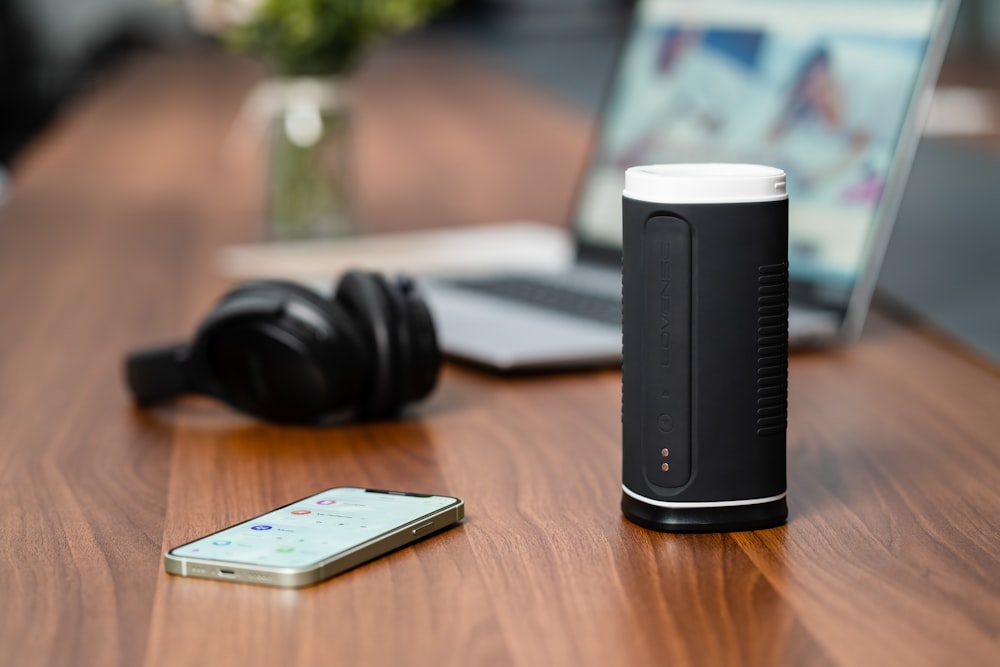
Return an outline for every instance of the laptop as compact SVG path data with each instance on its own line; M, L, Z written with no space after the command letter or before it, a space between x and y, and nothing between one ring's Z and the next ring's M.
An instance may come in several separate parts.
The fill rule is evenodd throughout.
M576 259L565 270L537 274L519 273L425 281L425 291L437 321L442 349L451 357L504 371L619 364L621 349L621 199L625 169L632 165L677 162L749 162L777 166L787 171L790 200L789 272L790 276L789 336L792 347L824 346L854 340L860 333L956 14L959 0L649 0L639 2L612 81L594 150L576 199L572 224Z

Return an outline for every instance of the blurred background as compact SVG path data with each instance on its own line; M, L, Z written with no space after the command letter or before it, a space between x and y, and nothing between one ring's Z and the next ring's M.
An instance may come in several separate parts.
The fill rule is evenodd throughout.
M537 183L512 178L504 182L464 172L459 158L449 171L432 174L420 164L399 165L400 137L360 132L387 156L377 163L377 170L395 169L381 180L392 184L395 208L378 192L362 198L366 217L377 221L398 220L403 210L411 228L511 219L532 219L563 225L576 178L567 165L584 165L588 125L598 112L618 48L636 1L632 0L454 0L425 26L393 37L369 55L391 54L395 47L432 46L444 68L470 56L551 100L573 127L560 134L563 119L540 133L550 138L545 146L514 146L506 155L536 164L558 154L564 157L543 163L553 182ZM918 195L905 198L879 285L881 293L1000 363L1000 266L994 259L1000 236L990 212L1000 163L996 158L1000 141L1000 1L964 0L925 137L940 137L971 151L968 156L924 142L909 189ZM212 27L221 13L244 11L254 0L0 0L0 204L28 154L67 109L132 63L146 57L203 55L224 51ZM395 97L373 97L365 108L380 115L379 131L406 124L405 111L390 112L400 99L416 103L434 96L442 109L466 90L433 88L421 98L420 68L406 70L405 59L388 59L388 69L397 71L368 90L395 90ZM482 120L462 126L463 132L489 126L503 100L497 97L465 105ZM453 192L474 188L484 205L450 207ZM406 204L407 196L435 197L439 199L428 215ZM163 147L133 149L178 173L164 161ZM457 143L461 151L489 152L496 143ZM113 172L117 179L140 172L131 166ZM241 96L249 86L245 78L231 84ZM228 80L225 75L209 80L206 89ZM153 68L137 75L149 78L165 70ZM228 107L221 112L230 123L234 111ZM141 123L134 131L149 140ZM948 234L942 236L942 219L948 222ZM73 183L87 170L74 170ZM162 99L137 89L148 100ZM380 231L381 221L365 230ZM251 69L261 79L265 68Z
M196 29L197 1L167 0L0 0L0 164L8 170L16 166L18 156L65 105L122 61L146 50L214 49L213 39ZM633 0L458 0L430 25L404 39L450 40L538 83L542 87L591 113L599 104L615 51L633 5ZM966 84L953 64L968 61L1000 63L1000 3L993 0L964 0L947 74Z

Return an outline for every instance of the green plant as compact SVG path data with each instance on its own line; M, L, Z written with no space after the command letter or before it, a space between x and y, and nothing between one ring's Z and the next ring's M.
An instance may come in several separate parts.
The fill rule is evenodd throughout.
M339 74L351 67L366 49L382 37L408 29L423 22L434 12L449 4L452 0L264 0L248 22L230 28L224 36L225 42L234 50L263 57L278 73L293 75L324 74Z

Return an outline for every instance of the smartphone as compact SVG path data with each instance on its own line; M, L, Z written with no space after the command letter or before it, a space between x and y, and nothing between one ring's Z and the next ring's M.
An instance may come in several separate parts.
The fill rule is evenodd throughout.
M300 587L320 582L459 522L464 516L464 501L453 497L349 487L329 489L169 550L164 555L165 569L169 574L283 587Z

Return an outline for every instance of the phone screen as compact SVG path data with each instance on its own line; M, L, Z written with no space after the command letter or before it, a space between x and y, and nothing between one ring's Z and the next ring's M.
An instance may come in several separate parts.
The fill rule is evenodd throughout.
M339 553L365 543L400 526L417 520L436 511L462 502L454 498L442 496L410 494L344 487L327 490L173 549L169 553L175 556L284 568L303 568L322 562Z

